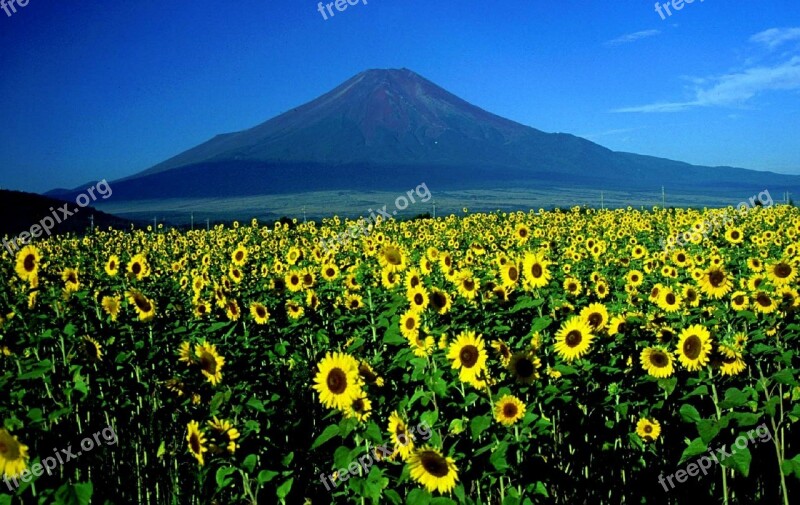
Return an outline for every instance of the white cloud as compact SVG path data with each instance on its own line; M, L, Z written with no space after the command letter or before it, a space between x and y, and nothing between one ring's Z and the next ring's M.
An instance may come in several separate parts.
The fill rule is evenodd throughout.
M776 28L772 28L754 35L750 38L750 42L766 45L771 51L786 42L794 40L800 40L800 28L788 28L782 29Z
M765 92L779 90L795 90L800 89L800 56L795 56L782 63L771 65L754 66L741 71L707 79L694 81L696 85L693 91L694 95L693 99L682 101L662 101L645 105L616 109L611 112L634 112L643 113L676 112L698 107L723 106L741 106L754 97ZM701 85L707 81L708 85Z
M653 29L654 30L646 30L624 35L615 39L605 42L604 45L609 46L615 46L623 44L630 43L634 42L638 40L654 36L661 34L661 31Z

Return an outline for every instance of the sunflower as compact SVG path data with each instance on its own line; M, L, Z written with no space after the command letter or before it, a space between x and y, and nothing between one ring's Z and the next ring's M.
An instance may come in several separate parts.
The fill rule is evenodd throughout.
M671 288L666 287L661 290L657 302L658 307L668 313L673 313L679 311L682 301L681 296L674 292Z
M660 424L657 420L653 419L641 418L638 422L636 428L636 434L646 442L654 442L660 435L661 429Z
M431 289L429 296L429 304L438 314L443 315L449 311L452 305L451 299L447 292L435 287Z
M584 320L581 316L574 316L564 323L563 323L556 336L555 350L562 358L568 362L580 357L588 351L592 340L594 336L591 332L591 327Z
M386 289L390 290L397 286L401 283L402 278L400 274L389 269L384 268L381 272L381 283Z
M227 301L225 309L226 311L226 315L230 321L236 321L240 318L241 312L237 301L231 298Z
M793 282L797 276L797 269L793 262L788 260L781 260L767 266L766 273L771 282L777 287L783 287Z
M213 416L213 420L208 422L209 427L220 436L226 437L227 441L227 451L231 454L233 454L238 446L235 441L240 437L240 433L233 425L230 421L224 419L220 420L217 416Z
M248 255L248 251L244 245L239 245L233 252L231 255L231 259L233 263L237 266L243 266L246 262Z
M530 252L526 252L523 262L523 269L525 276L526 285L530 288L534 289L543 287L547 285L550 279L551 275L548 267L550 262L546 260L544 254L541 252L534 253Z
M0 473L5 477L15 478L22 474L27 468L28 454L28 447L18 441L17 437L12 435L5 428L0 428Z
M640 286L644 280L644 275L641 271L637 270L630 270L626 276L626 280L629 285L636 287Z
M507 369L513 373L517 381L524 384L532 384L539 376L538 370L541 366L541 360L528 350L527 352L516 352L509 358Z
M719 354L721 355L720 372L723 376L733 376L737 375L746 369L746 364L743 358L743 354L734 346L721 344L718 347Z
M133 290L126 291L126 296L129 303L134 306L140 321L146 322L152 320L155 315L155 308L153 302L140 292L141 291L131 289Z
M699 283L701 291L715 299L721 298L732 289L732 284L729 278L723 268L716 266L712 266L703 272L703 276L700 278Z
M339 274L339 269L335 264L331 263L325 263L321 268L321 273L322 277L325 281L330 282L338 278Z
M409 466L412 479L421 484L430 492L448 493L452 491L458 479L455 462L452 458L443 456L440 451L429 446L426 446L413 451L407 461Z
M479 281L475 278L470 270L463 270L457 274L457 290L460 295L469 300L474 300L478 292L480 286Z
M478 376L486 367L487 353L484 346L484 342L480 335L476 337L474 331L464 331L456 337L455 341L450 344L447 357L453 361L452 368L459 370L460 379L465 382L476 380Z
M647 373L652 376L661 379L670 377L674 374L673 358L671 354L665 350L659 347L648 347L643 350L640 356L640 361L642 366Z
M613 336L619 334L624 335L628 330L628 323L627 318L625 314L620 314L612 317L609 323L608 334L609 336Z
M563 284L563 288L565 292L569 295L573 296L577 296L581 293L582 289L582 284L577 278L569 277L564 280Z
M400 330L403 336L408 339L411 340L417 337L419 333L420 321L419 314L415 311L409 310L400 317Z
M700 325L693 325L681 331L676 353L682 365L690 371L695 371L699 370L707 364L709 359L709 354L711 350L711 338L707 329Z
M127 271L129 275L137 280L141 280L150 275L150 270L146 258L143 254L137 254L132 257L127 266Z
M373 384L378 387L382 387L384 385L384 381L382 377L380 377L366 361L361 361L358 371L360 376L365 383L369 384Z
M300 318L304 315L305 311L301 305L296 302L292 300L288 300L285 304L285 306L288 316L292 319L296 320Z
M511 350L503 340L499 339L491 343L491 347L496 351L498 355L502 365L506 367L509 365L512 354Z
M732 308L737 311L742 311L747 309L749 302L749 300L745 292L741 291L735 291L731 296L731 301L730 303Z
M345 417L350 418L354 418L361 422L366 422L370 415L372 410L371 402L366 396L362 396L355 399L345 411Z
M83 349L85 353L91 361L98 361L102 360L103 354L102 350L102 346L94 338L87 336L82 337L83 341Z
M698 307L700 303L701 299L700 295L694 287L686 285L683 290L682 293L685 304L690 307Z
M65 268L62 272L62 279L65 283L65 291L68 293L76 292L80 287L80 282L78 276L78 270L75 268Z
M500 269L501 285L505 288L511 288L517 285L520 276L519 265L515 262L509 261L503 265Z
M250 306L250 311L251 315L255 321L257 325L262 325L267 323L270 315L268 309L262 304L258 302L253 302Z
M41 255L38 249L32 245L27 245L20 250L18 254L17 253L15 270L18 276L24 281L26 281L38 275L39 263L41 259Z
M199 364L202 373L212 385L216 386L222 379L222 374L221 370L225 363L224 357L220 356L216 350L216 346L207 344L205 340L195 346L195 354L198 359L197 363Z
M195 356L191 353L191 345L189 341L185 341L181 343L179 351L179 361L183 361L187 363L187 365L195 364L196 362Z
M205 435L201 430L197 421L192 420L188 423L186 440L188 444L189 451L197 460L201 467L205 464L204 455L208 450L206 443L207 441Z
M407 266L407 259L401 247L395 244L387 243L381 249L378 254L378 259L381 266L384 270L388 270L392 272L402 272Z
M284 275L284 281L288 289L292 292L297 292L303 290L302 279L302 273L295 270L291 270Z
M410 305L411 310L418 312L422 312L429 304L429 297L426 289L420 285L409 288L406 294L406 297Z
M209 312L209 306L207 302L203 301L198 301L194 306L193 310L195 317L200 318L206 316Z
M590 327L593 332L601 331L605 329L609 321L609 316L606 307L601 303L593 303L583 309L580 313L580 319Z
M111 318L112 322L116 321L119 313L120 307L120 298L118 294L113 296L104 296L101 301L101 305L103 309Z
M106 262L104 269L107 275L111 277L116 276L119 270L119 259L117 255L111 255Z
M388 431L395 448L395 452L398 453L403 461L407 461L414 448L414 441L413 436L409 434L407 424L399 415L397 411L393 411L389 418Z
M511 426L524 416L526 406L517 397L510 395L504 395L495 403L494 410L494 418L500 423L507 426Z
M757 291L752 296L752 305L758 313L769 314L777 310L778 304L769 294L763 291Z
M320 401L326 407L346 411L354 401L362 396L361 383L358 370L359 366L358 361L348 354L336 352L328 352L325 357L318 365L318 371L315 376L313 388L318 392Z

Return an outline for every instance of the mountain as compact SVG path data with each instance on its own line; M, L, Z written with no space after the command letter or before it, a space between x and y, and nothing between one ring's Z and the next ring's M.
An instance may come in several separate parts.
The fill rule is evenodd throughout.
M49 217L45 222L45 226L52 224L51 233L56 234L69 232L82 233L89 229L93 223L96 228L106 229L110 226L119 229L130 228L131 221L124 219L99 211L92 207L78 208L73 199L72 203L31 193L7 190L0 190L0 212L4 217L0 222L0 237L6 236L15 237L21 232L30 231L32 225L39 224L41 229L42 221ZM67 210L72 214L62 219L63 213L59 210L68 203ZM42 236L46 236L45 232L41 231Z
M665 159L613 151L574 135L544 132L492 114L465 101L408 69L363 71L317 99L249 129L221 135L135 175L113 182L115 201L145 199L219 197L308 192L326 190L399 190L423 182L440 190L449 189L580 187L601 187L632 191L656 189L663 185L686 192L742 194L767 187L785 190L800 188L800 177L728 167L702 167ZM65 192L59 190L47 193L69 198L81 190Z

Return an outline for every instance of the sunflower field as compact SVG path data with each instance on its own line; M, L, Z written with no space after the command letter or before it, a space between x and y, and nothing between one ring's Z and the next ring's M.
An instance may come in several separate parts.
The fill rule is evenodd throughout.
M327 251L319 244L354 224L336 217L317 223L238 224L188 232L163 229L95 231L86 236L63 235L1 254L0 314L0 503L234 504L239 503L577 504L796 503L800 500L800 355L800 211L788 205L754 209L711 229L709 222L732 209L570 210L476 213L432 219L377 222L367 233ZM118 442L86 449L80 440L112 428ZM663 239L679 235L684 244L664 250ZM692 461L715 461L692 475ZM47 462L70 447L74 456Z

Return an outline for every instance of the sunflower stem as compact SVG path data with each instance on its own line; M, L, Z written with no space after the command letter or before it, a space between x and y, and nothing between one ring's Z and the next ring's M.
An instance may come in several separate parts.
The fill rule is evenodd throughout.
M711 379L711 385L714 404L717 415L717 419L720 420L722 416L718 398L717 391L715 385L713 381L713 372L709 374L709 379ZM724 505L728 505L729 501L728 493L727 476L726 468L724 466L722 469L723 501Z

